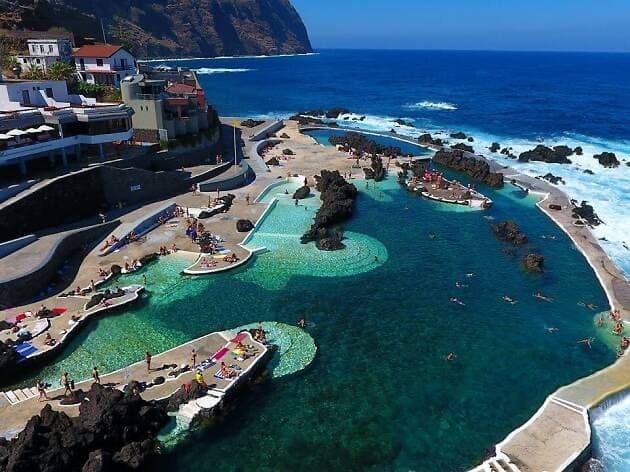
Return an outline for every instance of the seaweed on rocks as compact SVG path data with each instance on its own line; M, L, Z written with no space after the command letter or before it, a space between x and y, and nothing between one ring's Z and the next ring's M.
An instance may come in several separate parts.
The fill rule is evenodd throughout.
M503 174L491 172L489 164L484 160L479 159L471 155L466 156L464 151L456 149L451 150L441 150L436 152L433 158L433 162L463 173L464 173L475 180L496 188L501 188L504 184Z
M72 418L63 412L53 410L50 405L46 405L39 414L31 418L22 432L11 441L0 443L0 469L9 472L18 472L26 470L66 471L99 470L104 469L91 469L100 463L112 465L109 470L135 470L143 464L146 459L157 451L156 434L168 421L167 413L153 402L147 402L135 393L125 394L118 390L94 384L79 407L79 416Z
M355 200L358 192L355 186L347 182L338 171L321 170L321 176L315 176L316 188L320 193L322 204L316 214L311 227L301 238L302 244L315 241L318 248L324 250L335 250L344 248L342 241L343 236L340 230L334 230L334 227L349 219L353 213Z

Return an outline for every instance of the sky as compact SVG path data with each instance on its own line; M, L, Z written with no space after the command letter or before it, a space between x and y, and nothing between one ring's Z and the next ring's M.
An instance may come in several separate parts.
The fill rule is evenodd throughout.
M550 51L599 51L630 52L630 0L291 0L306 24L314 48L385 49L449 49Z

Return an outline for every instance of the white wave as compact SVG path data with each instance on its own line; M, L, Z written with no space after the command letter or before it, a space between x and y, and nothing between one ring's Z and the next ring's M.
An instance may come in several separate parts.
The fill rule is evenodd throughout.
M239 68L209 68L205 67L203 68L194 69L198 74L205 75L215 74L234 73L241 73L253 71L255 69Z
M457 105L451 103L445 102L441 102L424 101L413 104L407 105L406 104L406 108L411 109L426 109L444 111L454 111L458 109Z
M290 54L268 55L230 56L204 57L173 58L138 59L137 62L149 63L160 62L180 62L204 60L213 60L236 59L263 59L270 58L289 57L312 56L319 55L319 53L304 53L300 54Z
M628 470L630 466L630 448L627 447L630 442L630 396L627 396L618 403L610 407L599 415L594 420L592 425L594 434L594 455L601 461L605 468L605 470L616 471Z

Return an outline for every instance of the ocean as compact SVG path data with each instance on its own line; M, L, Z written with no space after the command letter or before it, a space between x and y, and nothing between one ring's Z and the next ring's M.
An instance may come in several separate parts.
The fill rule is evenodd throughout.
M536 176L550 172L564 179L563 189L574 199L590 201L604 223L594 231L604 248L626 274L630 274L630 166L630 80L630 54L509 52L405 51L322 50L315 55L181 60L169 63L197 70L210 101L223 116L287 117L299 111L343 106L358 116L367 116L363 122L340 119L340 124L381 131L394 130L415 137L423 132L462 131L474 137L473 146L477 152L515 166L525 173ZM490 154L487 147L497 141L517 154L541 144L583 146L584 156L571 156L573 165L534 163L521 164L497 154ZM603 151L614 152L623 165L616 169L605 169L592 156ZM413 123L413 128L392 123L399 117Z

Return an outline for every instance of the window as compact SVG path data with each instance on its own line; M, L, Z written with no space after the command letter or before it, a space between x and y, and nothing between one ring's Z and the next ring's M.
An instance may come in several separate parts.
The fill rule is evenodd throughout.
M29 91L27 90L23 90L22 93L22 103L25 105L30 105L30 98Z
M48 52L51 53L53 52L53 45L49 45L48 48Z
M38 64L40 64L40 60L38 57L36 60L37 65Z
M45 90L46 96L49 98L54 98L53 93L53 89L49 87L48 86Z
M42 45L40 45L40 52L42 52L43 54L44 50L44 46Z
M98 67L102 67L103 65L103 59L96 59L96 64Z

